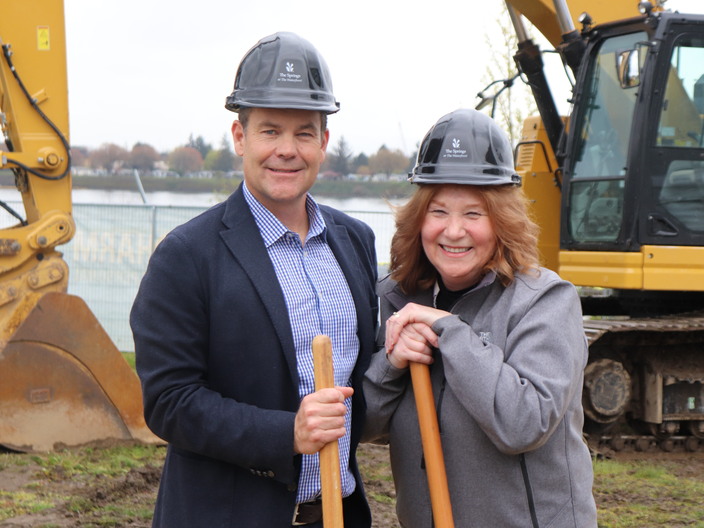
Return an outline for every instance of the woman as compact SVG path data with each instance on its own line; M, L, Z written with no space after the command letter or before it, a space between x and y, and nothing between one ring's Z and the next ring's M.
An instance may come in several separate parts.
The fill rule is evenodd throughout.
M410 181L419 185L411 200L397 211L395 232L391 248L390 275L379 282L385 352L376 354L366 375L364 389L368 405L366 441L389 442L400 524L406 528L430 528L433 524L416 410L407 364L412 361L430 365L454 519L456 527L596 528L596 509L592 494L592 467L588 449L582 438L583 414L581 403L583 372L587 359L580 304L575 288L556 274L538 266L537 227L528 217L526 202L514 170L509 140L489 117L473 110L458 110L441 118L424 138Z

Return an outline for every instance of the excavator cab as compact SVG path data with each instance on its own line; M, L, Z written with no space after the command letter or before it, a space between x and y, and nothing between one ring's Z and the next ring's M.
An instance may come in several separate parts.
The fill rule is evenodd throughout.
M641 311L651 302L655 313L683 311L687 308L704 308L704 182L702 178L704 158L704 16L660 12L622 22L607 24L585 34L586 47L577 76L573 112L564 152L561 233L560 273L577 285L639 291ZM611 257L612 266L596 267L594 259L599 254ZM685 266L690 262L694 264L677 272L672 263ZM632 314L635 308L623 305L624 313Z
M679 446L694 452L704 444L704 15L670 12L661 1L633 3L604 0L506 0L520 42L515 60L528 80L541 116L525 121L522 138L516 148L516 165L541 230L539 246L544 263L578 287L582 301L585 335L589 344L589 359L584 376L585 431L593 441L618 449L633 441L637 449L647 449L654 441L667 451ZM530 20L556 48L574 75L570 116L560 120L536 49L521 23L521 15Z
M147 443L161 443L144 422L139 380L81 298L67 294L68 268L57 247L70 241L75 231L71 200L70 147L68 139L68 97L63 2L59 0L4 0L0 20L0 121L6 148L1 154L0 169L11 169L24 206L24 216L4 203L0 205L17 219L17 224L0 230L0 446L20 451L49 451L60 447L115 440L130 440Z
M567 193L565 206L569 211L563 226L562 246L567 249L591 248L596 250L627 251L638 250L643 244L698 247L704 244L704 211L701 172L704 124L704 19L697 25L663 12L657 18L657 23L605 28L599 37L592 40L585 55L573 124L575 131L568 146L565 167Z

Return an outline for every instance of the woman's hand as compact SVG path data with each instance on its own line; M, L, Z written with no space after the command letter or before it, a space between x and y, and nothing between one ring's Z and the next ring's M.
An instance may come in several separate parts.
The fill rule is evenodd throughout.
M428 326L422 323L409 323L401 331L397 342L391 351L387 347L387 356L389 360L395 367L400 369L407 368L409 362L413 362L429 364L433 362L431 341L436 341L437 337Z
M428 364L432 363L432 348L438 346L438 337L431 327L434 322L440 318L451 314L443 311L413 303L409 303L402 309L391 316L386 323L386 351L392 364L398 368L406 368L409 361Z

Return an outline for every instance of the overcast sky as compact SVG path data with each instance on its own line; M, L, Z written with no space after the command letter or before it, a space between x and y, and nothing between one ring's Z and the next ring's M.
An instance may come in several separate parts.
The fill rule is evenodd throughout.
M176 0L155 2L147 0L65 0L71 144L94 148L110 141L130 150L136 142L145 142L164 152L186 143L191 133L218 147L236 115L224 109L225 97L231 93L239 60L260 38L278 31L292 31L312 42L324 56L332 73L334 91L342 109L329 120L332 145L343 135L353 153L373 154L382 144L409 154L439 117L459 107L474 107L478 101L476 95L485 85L488 56L486 38L494 35L502 4L500 0L445 0L392 2L383 0L344 2L325 0ZM704 14L704 0L668 0L667 8Z

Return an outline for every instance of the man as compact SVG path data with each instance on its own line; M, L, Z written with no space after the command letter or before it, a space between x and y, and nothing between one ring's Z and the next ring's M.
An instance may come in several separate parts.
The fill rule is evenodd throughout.
M131 313L138 370L143 385L146 421L152 430L169 443L153 520L154 527L322 527L318 451L327 443L339 440L345 527L369 527L372 521L354 455L366 409L360 386L374 346L377 312L375 238L368 226L326 206L318 206L308 193L323 162L328 141L327 115L338 110L325 62L311 44L292 33L278 33L261 40L242 59L227 108L240 114L232 129L236 152L244 158L244 182L227 200L169 233L153 254ZM314 391L311 343L316 334L329 335L332 341L336 388Z

